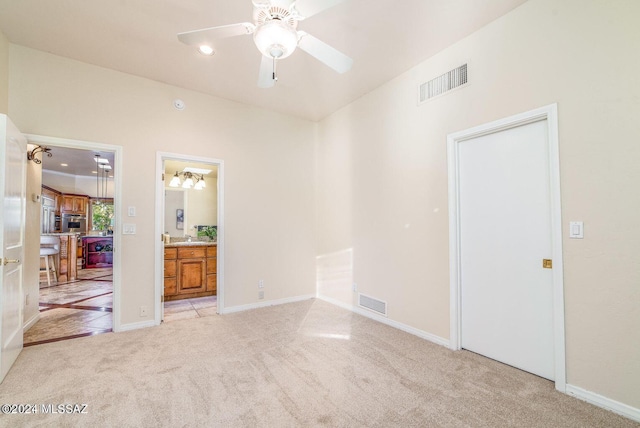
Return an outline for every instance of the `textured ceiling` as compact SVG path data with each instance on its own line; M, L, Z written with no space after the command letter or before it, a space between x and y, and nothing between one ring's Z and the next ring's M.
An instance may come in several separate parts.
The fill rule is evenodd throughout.
M241 36L217 41L215 56L208 57L179 42L175 34L180 32L253 20L251 0L19 0L0 0L0 29L11 42L66 57L220 97L312 120L321 119L522 4L527 0L349 0L300 22L298 29L306 31L354 59L353 69L340 75L300 50L278 64L279 81L275 88L261 89L256 86L261 57L250 36Z

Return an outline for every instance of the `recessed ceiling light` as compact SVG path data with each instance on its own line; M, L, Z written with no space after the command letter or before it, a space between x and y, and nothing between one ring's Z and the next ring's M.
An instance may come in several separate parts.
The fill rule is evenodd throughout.
M97 174L97 171L92 171L92 174Z
M96 156L94 159L97 163L102 164L108 164L109 162L109 160L108 159Z
M64 167L67 167L69 165L65 163L61 163L60 165Z
M215 51L214 50L211 46L205 45L200 45L198 49L201 54L205 55L210 56L214 55Z
M107 170L111 170L113 168L109 165L103 164L98 164L99 168Z

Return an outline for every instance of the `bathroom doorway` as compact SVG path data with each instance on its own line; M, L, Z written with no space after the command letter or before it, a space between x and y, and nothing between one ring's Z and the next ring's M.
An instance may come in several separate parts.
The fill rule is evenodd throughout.
M223 189L224 169L222 160L169 153L158 153L156 165L159 179L156 185L156 235L162 238L156 242L156 296L155 319L156 324L167 321L213 315L222 312L224 301L224 258Z

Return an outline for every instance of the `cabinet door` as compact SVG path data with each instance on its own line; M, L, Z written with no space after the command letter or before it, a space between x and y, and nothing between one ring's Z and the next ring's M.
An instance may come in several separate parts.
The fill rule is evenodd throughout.
M203 259L178 259L177 267L178 283L178 294L191 293L205 291L206 289L206 259Z
M86 214L86 206L87 198L81 197L75 197L74 200L74 209L76 213L81 214Z
M74 211L74 197L72 196L62 196L62 211L69 213L75 212Z

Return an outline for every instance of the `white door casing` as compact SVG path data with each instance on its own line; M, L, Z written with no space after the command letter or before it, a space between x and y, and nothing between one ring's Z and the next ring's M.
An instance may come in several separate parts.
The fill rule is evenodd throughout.
M564 305L562 275L562 257L557 119L556 104L453 134L448 136L449 180L451 327L451 347L456 350L464 347L554 380L558 390L565 391ZM548 358L542 369L523 367L542 358L545 352ZM516 148L510 143L519 144L530 131L537 135L530 142ZM542 269L542 258L552 258L553 269ZM540 185L513 183L524 177L529 177ZM517 317L531 320L531 326L515 325ZM535 234L544 234L546 229L547 238L536 240ZM524 341L520 345L513 341L514 334ZM494 295L490 298L482 293L487 291L486 286ZM478 276L486 279L479 289ZM527 146L538 154L526 154ZM536 346L542 346L546 351L536 351ZM521 361L515 356L520 348ZM475 251L478 263L472 260ZM522 279L515 281L519 271ZM536 309L546 313L537 315ZM518 334L512 329L522 329Z
M0 158L2 162L2 170L0 170L0 187L3 193L3 200L0 212L0 266L1 271L0 280L0 382L3 380L23 348L23 285L24 271L23 267L24 251L26 193L26 162L27 140L19 131L6 115L0 115Z
M123 150L122 146L103 143L93 142L32 134L24 134L29 143L44 145L51 147L63 147L84 150L89 150L114 153L113 177L114 183L114 222L113 245L114 249L113 254L113 289L112 328L114 332L118 332L130 329L127 325L123 326L121 316L122 298L122 245L123 241L122 236L122 210L121 206L123 198Z

